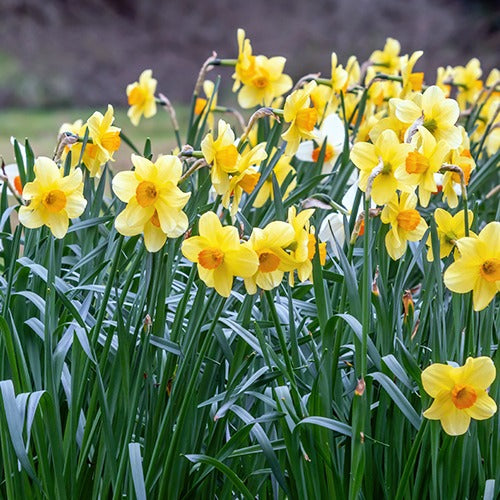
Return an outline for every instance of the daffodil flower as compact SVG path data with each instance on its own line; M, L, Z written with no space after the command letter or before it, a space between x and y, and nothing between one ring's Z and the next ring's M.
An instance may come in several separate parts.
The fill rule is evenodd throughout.
M500 222L494 221L484 227L477 237L466 237L458 239L455 243L461 256L444 272L444 282L447 288L456 293L466 293L472 290L473 306L474 310L479 311L487 307L500 289Z
M312 162L317 162L325 140L326 142L324 160L321 172L323 174L327 174L331 172L337 159L342 152L346 136L345 130L345 126L337 114L330 114L323 122L319 130L315 130L317 145L311 140L305 141L299 145L296 155L298 160Z
M247 244L241 244L237 228L233 226L227 226L223 227L215 212L207 212L200 217L199 224L199 236L190 237L183 242L181 249L184 256L192 262L197 263L198 272L201 279L208 287L213 287L221 296L228 297L231 291L234 277L249 278L255 274L259 265L259 259L254 250Z
M79 217L85 209L87 202L83 196L82 170L78 169L73 170L69 175L64 176L64 168L58 168L54 161L45 157L39 157L35 162L34 169L35 179L24 186L22 196L24 200L29 201L29 205L20 207L19 212L19 221L27 228L37 228L43 225L48 226L54 236L59 239L63 238L66 234L69 226L69 219Z
M157 84L157 80L152 77L152 70L148 69L142 72L139 78L139 81L128 85L126 91L128 99L128 103L130 107L127 114L133 125L137 126L139 123L142 116L149 118L155 115L157 110L156 107L155 95Z
M445 210L440 208L437 208L434 213L434 217L436 224L437 235L439 240L440 258L442 259L449 255L455 247L457 240L466 236L465 235L464 213L462 209L453 216ZM433 261L433 252L431 235L430 234L426 243L429 247L427 257L428 261ZM468 216L469 227L471 226L474 216L473 212L469 209ZM473 233L469 233L473 237L477 236Z
M458 367L437 363L431 365L422 372L422 382L424 389L434 400L432 404L423 414L425 418L433 420L440 420L443 429L448 435L455 436L464 434L469 428L471 419L482 420L490 418L497 410L497 406L494 400L487 394L487 389L493 382L496 376L496 369L491 359L485 356L476 358L468 357L464 366Z
M405 191L412 191L413 187L400 181L396 176L396 173L400 167L404 166L407 155L413 149L410 144L401 143L393 130L388 129L381 133L374 144L366 142L359 142L354 145L351 151L350 157L353 162L360 171L359 184L360 189L365 192L368 186L368 182L376 166L382 170L373 178L371 196L376 203L380 205L388 203L394 196L397 189Z
M127 204L126 208L116 217L115 226L118 232L126 236L132 236L143 233L145 245L148 251L155 252L162 248L167 238L177 238L187 230L188 224L188 218L182 210L190 197L190 193L185 193L179 189L177 185L182 174L182 166L178 157L169 155L159 156L155 163L137 155L132 155L132 161L135 171L119 172L113 179L112 187L118 198Z
M417 197L414 193L402 193L400 197L396 194L392 200L385 206L381 213L381 221L385 224L390 224L391 228L387 233L385 239L386 248L388 253L393 260L397 260L403 256L407 248L408 241L419 241L427 229L427 224L416 209Z
M281 136L287 142L286 153L292 155L297 152L301 139L316 139L316 134L315 127L318 117L318 112L314 107L310 107L311 102L310 95L312 91L317 85L315 81L310 81L305 87L295 91L287 97L283 111L284 121L290 124L286 132Z
M255 274L244 280L246 289L249 294L255 294L258 286L264 290L270 290L278 286L281 282L285 272L292 271L295 266L295 262L285 250L293 241L295 233L293 228L290 224L279 221L274 221L267 225L264 229L254 228L251 235L249 242L250 247L256 252L259 260L259 265Z

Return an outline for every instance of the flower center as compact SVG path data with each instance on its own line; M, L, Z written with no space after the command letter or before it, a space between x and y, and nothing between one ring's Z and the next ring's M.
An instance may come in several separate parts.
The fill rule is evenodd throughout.
M404 210L399 213L397 217L397 221L399 226L405 230L410 231L414 230L419 224L421 219L420 215L418 211L414 209L407 209L409 210Z
M334 147L329 144L327 144L325 150L324 162L326 163L332 159L335 153ZM317 162L321 151L321 147L318 146L318 147L314 149L312 153L312 157L314 162Z
M295 122L298 128L304 130L308 132L312 131L317 122L318 114L316 108L306 108L298 111L296 115Z
M406 171L410 174L418 173L417 174L423 173L427 171L430 165L429 160L425 156L420 153L416 152L410 152L406 159Z
M56 213L60 211L65 208L66 204L66 196L64 192L56 189L49 192L44 198L42 202L45 207L49 212Z
M154 183L147 181L143 181L136 187L136 195L137 201L141 207L148 207L154 204L158 197L158 193L156 187Z
M258 88L265 88L269 83L268 79L264 76L258 76L252 79L252 81L253 85Z
M453 403L458 409L464 409L469 408L474 405L477 399L477 394L473 387L465 385L456 384L452 390L451 395Z
M259 254L259 271L264 272L270 272L275 271L278 267L280 263L279 257L269 250L265 250Z
M218 150L215 155L215 160L220 168L226 171L234 170L238 157L238 152L236 147L232 144Z
M252 193L254 189L260 178L260 173L251 173L253 174L248 174L244 175L242 179L239 182L240 187L248 194Z
M437 127L437 123L435 119L424 120L423 126L432 134L436 131Z
M480 272L482 277L486 280L490 282L495 282L500 280L500 259L494 258L487 260L481 265Z
M101 144L107 151L112 152L116 151L119 149L121 141L120 136L120 132L116 131L117 132L108 132L103 135L101 139Z
M145 100L145 94L143 90L138 86L134 88L133 88L130 93L128 97L128 104L131 106L137 105L139 106L143 104Z
M212 270L217 268L223 263L224 259L224 253L220 249L211 247L213 248L208 248L201 251L198 255L198 261L200 265L206 269Z
M150 221L154 226L159 228L161 227L157 210L155 210L153 215L150 220Z

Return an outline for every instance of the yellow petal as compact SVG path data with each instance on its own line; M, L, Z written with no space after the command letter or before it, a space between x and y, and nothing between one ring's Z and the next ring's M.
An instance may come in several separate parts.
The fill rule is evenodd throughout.
M477 420L482 420L490 418L491 416L495 414L497 410L497 406L494 400L484 391L480 391L477 395L477 399L473 406L464 410L469 416Z
M135 171L139 179L153 181L156 177L157 170L155 165L149 160L145 158L138 155L132 154L131 157L132 162L135 168Z
M361 170L372 170L379 163L379 159L376 154L375 145L365 142L357 142L353 147L350 154L350 158L353 163Z
M456 293L466 293L470 291L474 288L476 281L481 280L478 266L473 264L471 265L466 265L462 262L462 258L458 260L450 265L444 274L444 282L447 288Z
M33 210L31 206L21 206L19 210L19 220L21 224L28 228L37 228L43 225L44 223L43 219L39 210Z
M435 363L432 364L423 371L421 376L424 389L431 397L436 398L441 391L451 391L455 384L453 377L453 367L446 364Z
M220 220L214 212L206 212L200 217L199 224L199 234L205 237L210 240L214 238L217 233L221 230L222 226Z
M233 279L233 275L229 269L225 261L224 263L214 270L213 271L213 279L214 287L218 293L224 297L229 297L232 287Z
M486 308L493 299L497 292L497 286L495 282L490 282L480 277L475 283L473 289L473 307L475 311L480 311Z
M225 253L224 263L227 263L228 268L232 274L244 278L250 277L254 275L258 269L259 261L256 252L248 247L241 245L240 249L236 250L232 250Z
M193 236L183 241L181 249L183 255L189 260L193 262L198 262L198 256L201 251L206 248L210 246L210 241L203 237L199 236Z
M131 171L125 172L120 172L115 175L112 181L112 188L117 197L123 202L128 203L132 197L136 196L136 190L139 183L135 173Z
M157 227L149 221L145 224L144 229L144 241L146 248L149 252L156 252L160 250L164 245L166 241L167 237L165 233L161 229Z
M67 215L63 211L56 213L46 213L46 223L55 237L59 239L63 238L66 234L68 229L69 224L69 220Z
M460 410L454 406L451 400L447 409L449 410L441 417L441 424L444 430L447 434L452 436L456 436L464 434L468 430L470 423L470 417L464 410Z
M67 214L69 218L74 218L79 217L83 213L87 205L87 201L80 192L74 192L66 197L66 204L65 209Z

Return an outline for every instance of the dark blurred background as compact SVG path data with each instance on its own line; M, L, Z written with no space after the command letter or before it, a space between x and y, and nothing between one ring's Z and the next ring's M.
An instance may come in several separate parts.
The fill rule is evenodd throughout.
M336 51L342 64L353 53L363 62L376 48L382 48L386 37L391 36L400 40L403 54L422 48L424 54L416 70L426 70L427 82L434 81L437 66L464 64L472 57L479 57L485 73L498 64L500 41L500 2L491 1L439 0L254 0L250 1L230 0L82 0L0 0L0 106L5 107L47 107L102 106L106 103L126 106L125 86L137 78L143 69L151 68L159 83L158 88L176 102L188 102L200 65L215 49L220 57L233 58L237 55L236 29L243 26L252 42L255 54L284 55L288 59L286 70L294 79L310 71L320 71L328 77L331 51ZM223 74L225 83L222 89L228 94L231 84L231 68L219 68L210 75Z

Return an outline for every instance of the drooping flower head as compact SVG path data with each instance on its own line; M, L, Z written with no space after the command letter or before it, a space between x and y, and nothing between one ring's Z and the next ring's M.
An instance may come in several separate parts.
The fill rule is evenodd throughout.
M63 168L58 168L54 161L45 157L39 157L35 162L34 168L35 180L27 183L24 187L22 196L24 200L29 201L29 205L20 207L19 212L19 221L27 228L37 228L43 225L48 226L54 236L59 239L64 237L69 227L69 219L79 217L85 209L87 202L83 196L82 170L78 169L73 170L69 175L65 176Z
M259 260L255 251L246 244L241 244L237 228L233 226L227 226L223 227L215 212L206 212L199 219L199 236L194 236L185 240L182 245L182 253L189 261L197 263L198 272L201 279L208 287L213 287L221 296L229 297L235 276L249 278L255 274L259 265Z
M456 240L456 244L461 256L444 272L444 282L447 288L457 293L466 293L472 290L473 294L473 304L474 310L479 311L487 307L500 289L500 222L494 221L484 227L477 237L466 237Z
M167 237L176 238L183 234L188 228L188 218L182 210L190 197L190 193L184 193L177 185L182 174L182 166L178 157L169 155L159 156L155 163L137 155L132 155L132 161L135 171L119 172L113 179L113 190L119 199L127 204L126 208L116 217L115 226L120 233L126 236L132 236L143 233L145 245L148 251L156 252L164 245Z
M433 420L440 420L444 431L451 436L462 435L468 430L471 418L478 420L488 419L498 410L495 402L488 394L486 390L494 381L496 374L495 366L490 358L486 357L472 358L468 357L464 366L458 367L437 363L431 365L422 372L422 382L425 390L434 400L431 406L423 413L424 417Z
M137 126L139 124L141 117L150 118L156 114L156 106L155 95L157 84L157 80L152 77L152 70L148 69L142 72L137 83L135 82L128 85L126 91L128 98L128 103L130 107L127 114L133 125Z

